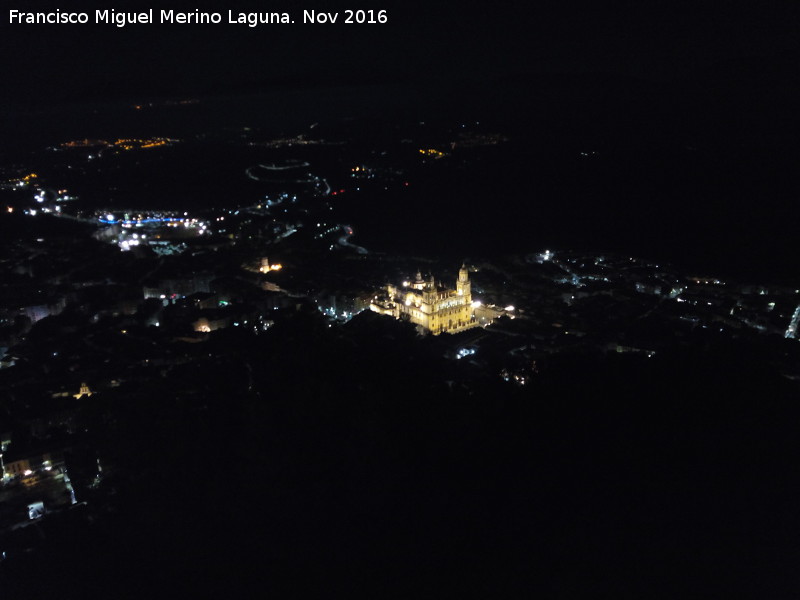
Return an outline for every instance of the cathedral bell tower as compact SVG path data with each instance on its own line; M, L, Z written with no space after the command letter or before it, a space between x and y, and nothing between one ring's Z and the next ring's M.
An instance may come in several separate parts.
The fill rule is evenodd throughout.
M456 288L458 296L463 296L468 297L467 301L470 302L469 298L471 295L471 284L470 284L468 271L464 263L459 271Z

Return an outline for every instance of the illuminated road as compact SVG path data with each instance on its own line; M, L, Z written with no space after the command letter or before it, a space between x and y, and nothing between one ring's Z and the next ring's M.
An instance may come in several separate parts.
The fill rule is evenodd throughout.
M357 253L362 254L368 254L369 252L366 248L353 244L349 242L349 238L353 236L354 232L351 226L345 225L343 227L345 234L338 238L338 244L343 247L354 249Z
M274 165L266 165L260 164L255 166L249 167L245 170L247 177L255 181L273 183L299 183L308 184L315 183L318 179L318 177L308 173L305 179L301 178L291 179L275 179L271 177L261 177L254 171L257 169L263 169L267 171L275 171L277 172L293 170L301 167L310 166L308 163L301 163L301 164L283 167Z

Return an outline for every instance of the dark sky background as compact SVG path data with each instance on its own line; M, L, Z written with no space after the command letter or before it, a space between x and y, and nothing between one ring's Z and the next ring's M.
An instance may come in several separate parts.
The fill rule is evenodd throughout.
M456 79L487 79L506 75L543 72L595 72L666 81L731 61L746 59L769 60L799 53L800 7L796 2L616 2L612 3L536 2L521 3L384 1L355 3L313 0L306 2L173 3L155 6L144 1L116 4L118 10L198 8L217 11L288 10L299 19L303 9L338 10L349 8L387 9L389 25L304 25L247 27L230 25L202 26L143 25L121 28L97 25L8 25L8 7L31 11L47 9L44 3L6 4L0 20L0 52L6 101L43 102L132 93L162 95L211 92L241 88L301 83L314 84ZM73 2L62 5L62 11L112 8L112 4Z

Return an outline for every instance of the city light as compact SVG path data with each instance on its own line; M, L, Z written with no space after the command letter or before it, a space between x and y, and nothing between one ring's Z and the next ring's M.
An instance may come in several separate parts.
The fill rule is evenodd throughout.
M433 148L427 148L423 149L419 149L419 153L425 156L432 157L438 159L445 157L446 155L445 153Z

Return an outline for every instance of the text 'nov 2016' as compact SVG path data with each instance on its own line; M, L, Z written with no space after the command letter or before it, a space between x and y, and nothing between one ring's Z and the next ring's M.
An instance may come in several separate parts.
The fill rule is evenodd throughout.
M95 24L113 25L120 28L135 25L163 24L174 25L216 25L220 24L245 25L252 28L260 25L279 24L293 24L297 21L287 12L240 12L229 10L225 16L219 12L160 10L149 9L137 12L125 12L112 9L95 10L93 14L86 12L71 12L58 9L50 12L27 12L14 9L8 11L10 25L58 25ZM328 12L313 10L303 10L300 23L319 25L350 24L386 24L388 20L387 10L362 10L348 9L340 12Z

